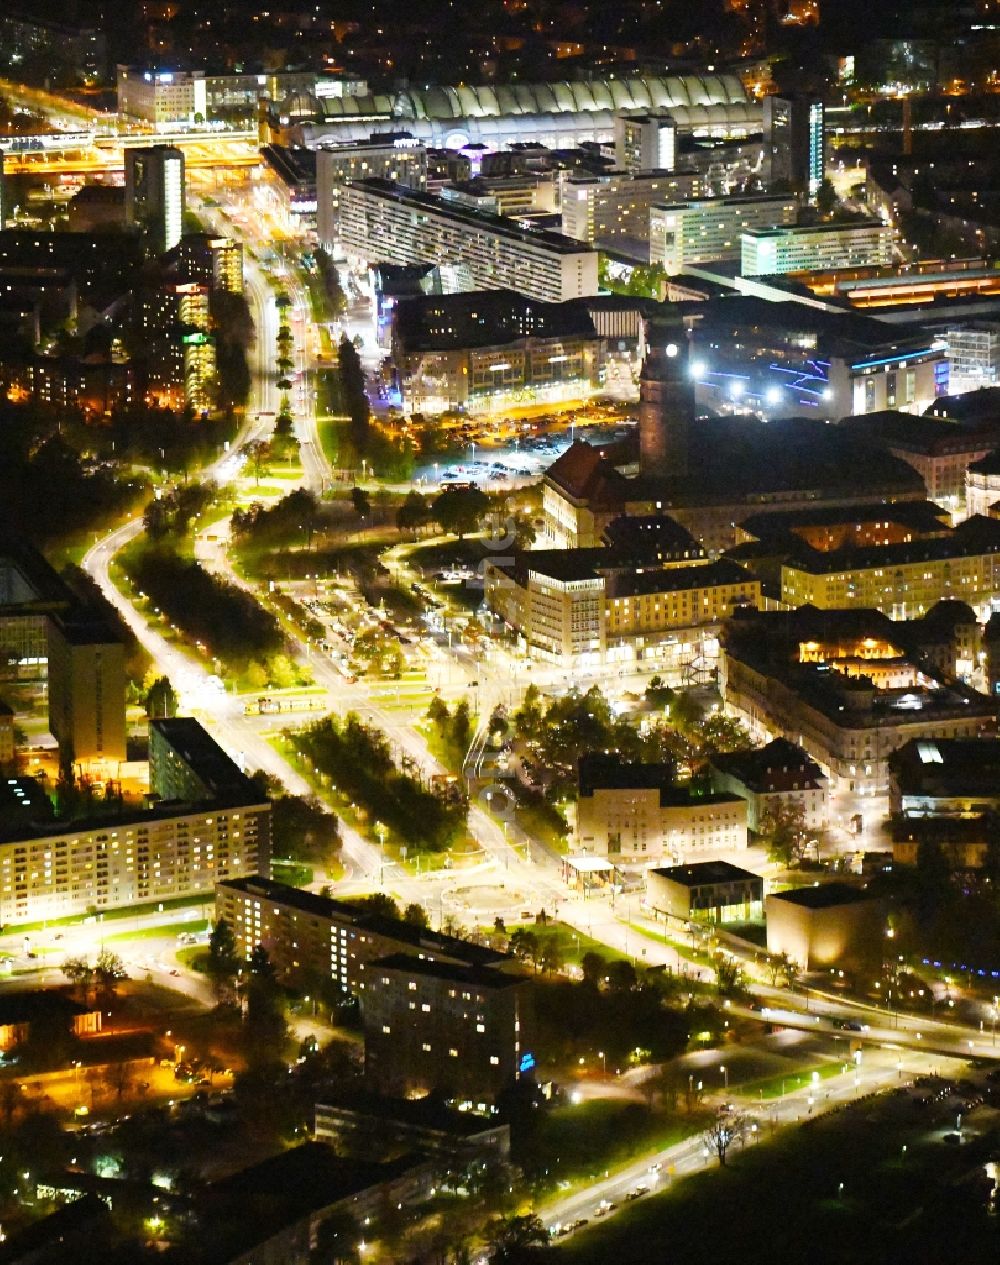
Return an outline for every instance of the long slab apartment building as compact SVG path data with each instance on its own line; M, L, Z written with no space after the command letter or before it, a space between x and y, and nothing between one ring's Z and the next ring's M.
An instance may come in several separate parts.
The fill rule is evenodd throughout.
M340 205L341 246L348 256L368 263L437 264L449 291L513 289L530 298L559 302L598 293L597 254L590 247L558 233L523 229L510 220L454 205L432 195L376 179L349 184L342 191Z

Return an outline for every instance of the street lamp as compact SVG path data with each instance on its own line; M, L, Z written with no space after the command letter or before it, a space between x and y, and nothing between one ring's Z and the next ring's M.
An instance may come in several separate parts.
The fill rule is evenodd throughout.
M728 1092L729 1085L728 1080L728 1067L725 1065L721 1065L719 1070L721 1071L724 1077L724 1086L726 1091Z

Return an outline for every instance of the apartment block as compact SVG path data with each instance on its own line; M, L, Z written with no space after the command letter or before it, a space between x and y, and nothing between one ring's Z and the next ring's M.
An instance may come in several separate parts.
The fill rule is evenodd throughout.
M157 125L204 122L208 114L207 92L204 72L156 69L119 64L117 68L118 112L126 117L142 120Z
M530 1045L530 980L481 967L434 962L398 953L372 964L362 1004L366 1080L380 1093L411 1096L434 1092L451 1099L489 1103L535 1065Z
M124 662L124 646L119 636L99 619L71 615L66 617L54 617L48 621L48 706L50 730L58 742L62 756L78 764L104 763L113 766L126 759L125 724L126 676Z
M336 249L340 240L340 207L343 187L349 183L377 178L421 192L427 188L427 148L408 133L400 132L373 136L367 140L323 148L316 151L316 219L319 242L329 251Z
M523 229L509 220L460 208L428 194L406 189L384 180L366 180L344 186L340 209L340 244L349 257L371 263L437 264L449 291L512 289L528 297L559 302L598 293L597 254L592 249L560 234Z
M593 244L626 246L630 243L644 243L650 240L650 209L658 203L677 203L697 197L705 188L704 177L697 172L684 170L675 172L617 173L596 177L572 177L564 182L562 193L562 230L567 236Z
M263 945L280 976L292 985L309 986L319 979L329 979L345 993L361 996L371 975L373 961L394 954L408 954L426 961L494 966L508 960L505 955L481 946L375 914L362 908L255 875L219 883L216 889L216 919L224 919L232 929L240 956L248 961L256 947Z

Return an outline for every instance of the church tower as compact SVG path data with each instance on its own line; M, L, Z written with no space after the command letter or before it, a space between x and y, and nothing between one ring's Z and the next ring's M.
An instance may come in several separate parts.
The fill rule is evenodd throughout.
M694 415L694 388L690 378L686 332L680 323L651 323L648 330L648 349L641 369L639 423L640 445L640 471L643 476L676 476L688 473L688 448Z

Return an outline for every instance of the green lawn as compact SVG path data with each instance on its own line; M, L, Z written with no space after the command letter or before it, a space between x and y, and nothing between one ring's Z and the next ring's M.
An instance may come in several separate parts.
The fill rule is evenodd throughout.
M104 943L132 940L158 939L171 936L175 937L185 933L196 934L209 930L210 924L207 919L182 923L171 923L129 931L116 932L103 937Z

